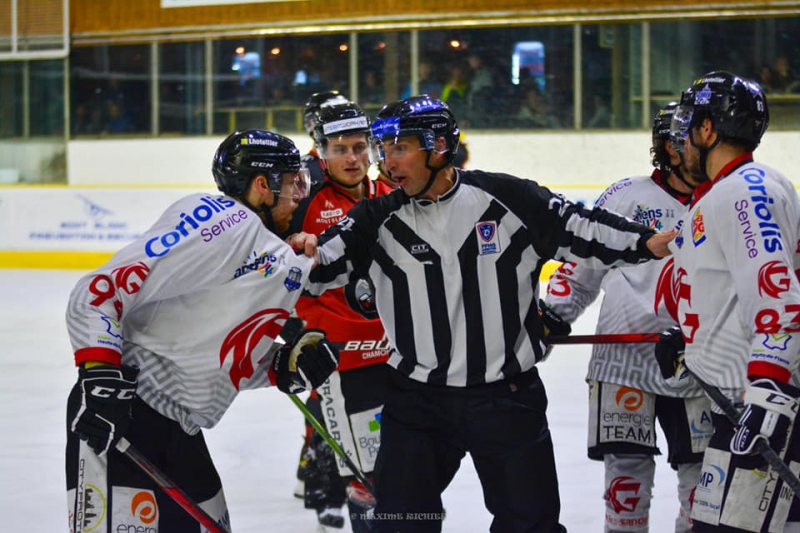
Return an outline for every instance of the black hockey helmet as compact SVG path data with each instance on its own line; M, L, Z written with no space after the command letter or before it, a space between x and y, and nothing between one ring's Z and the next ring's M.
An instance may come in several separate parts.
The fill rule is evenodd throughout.
M654 167L664 170L671 169L670 156L665 147L666 142L670 140L671 123L674 113L678 106L677 102L673 101L662 107L654 117L652 129L652 143L650 151L651 157L651 162Z
M423 149L429 151L434 150L436 141L440 137L444 137L446 144L446 152L449 156L449 161L453 160L459 145L459 129L453 114L445 102L427 95L421 95L390 103L382 108L373 122L371 127L373 143L379 148L380 157L383 158L380 148L381 144L387 140L408 136L414 136L418 138Z
M240 197L247 189L252 179L260 173L266 176L271 191L275 194L276 201L282 190L285 173L298 174L298 188L302 196L308 193L307 176L303 177L307 170L301 168L299 151L291 139L276 133L263 130L251 129L232 133L221 143L216 152L212 164L212 172L218 189L229 196Z
M304 105L303 116L304 130L314 139L314 129L316 122L316 115L324 104L344 103L348 102L347 98L337 90L329 90L312 94Z
M669 139L672 118L678 105L678 102L672 101L661 108L655 116L653 121L652 134L654 138Z
M344 103L324 104L316 114L316 123L313 136L318 148L323 159L327 158L327 142L328 138L359 134L364 134L368 140L370 136L370 121L363 109L353 102Z
M742 78L730 72L724 71L715 71L704 75L683 93L671 125L671 138L676 148L681 148L689 130L701 123L705 118L710 118L720 138L740 143L751 152L757 147L769 124L769 113L765 94L756 82Z

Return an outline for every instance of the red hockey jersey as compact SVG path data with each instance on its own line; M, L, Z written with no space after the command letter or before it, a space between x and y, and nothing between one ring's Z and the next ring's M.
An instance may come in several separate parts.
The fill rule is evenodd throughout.
M385 362L390 355L391 347L375 308L374 288L365 271L364 276L353 276L345 287L330 290L315 298L302 296L296 304L297 315L306 322L306 327L323 329L327 334L328 339L335 342L340 351L339 372L363 366ZM310 197L305 199L294 215L295 220L302 217L302 231L318 235L330 226L339 222L357 201L334 182L327 179L320 187L313 190ZM366 179L369 198L386 194L393 189L385 183Z

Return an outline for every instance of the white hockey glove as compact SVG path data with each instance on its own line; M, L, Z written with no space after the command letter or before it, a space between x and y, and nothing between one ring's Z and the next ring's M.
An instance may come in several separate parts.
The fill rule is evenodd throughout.
M730 449L734 454L745 455L752 454L754 446L758 439L765 439L773 450L780 452L784 445L790 428L798 411L798 398L800 392L797 388L766 378L758 378L747 386L745 398L745 408L739 419L739 425L730 443Z
M103 455L123 437L129 426L131 418L131 403L136 394L138 368L130 366L115 367L110 365L79 369L78 385L81 390L81 405L76 413L70 413L70 430L86 442L99 455Z
M278 350L274 358L268 373L271 384L278 387L283 393L294 394L308 390L315 389L325 382L338 365L339 353L336 347L325 338L325 332L318 329L304 329L293 343L288 343Z

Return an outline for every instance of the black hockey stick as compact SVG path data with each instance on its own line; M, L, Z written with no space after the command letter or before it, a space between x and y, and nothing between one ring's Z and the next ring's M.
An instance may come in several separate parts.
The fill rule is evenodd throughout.
M307 420L333 451L343 459L348 468L363 485L373 498L375 497L374 489L371 483L355 464L352 460L325 428L308 409L300 398L293 394L287 394L290 398L301 411Z
M764 438L758 438L754 446L754 450L763 458L793 492L795 496L800 499L800 480ZM737 428L740 414L736 408L718 388L707 383L701 380L686 367L688 373L704 390L716 405L721 409L728 420Z
M128 440L123 437L116 445L116 449L126 456L154 481L159 487L210 533L228 533L227 529L221 526L190 497L145 456L130 444Z

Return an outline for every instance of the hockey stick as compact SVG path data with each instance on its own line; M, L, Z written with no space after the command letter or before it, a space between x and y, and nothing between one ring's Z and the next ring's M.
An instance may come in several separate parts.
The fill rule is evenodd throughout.
M759 437L754 446L754 450L761 456L793 492L795 496L800 499L800 480L765 439ZM726 417L735 427L739 427L739 422L740 413L736 408L718 388L705 382L700 379L687 368L689 367L684 366L687 372L704 390L712 400L723 412Z
M601 344L624 343L649 343L658 341L661 333L623 333L621 334L602 334L584 335L554 336L546 338L546 344Z
M307 408L300 398L293 394L288 394L289 397L302 413L313 428L323 439L333 451L343 459L347 466L354 475L364 486L374 499L375 495L373 486L367 478L353 462L352 460L325 428Z
M123 437L116 445L116 449L126 456L154 481L159 487L210 533L229 533L221 526L190 497L145 456L130 444L128 440Z
M306 419L313 428L323 439L332 450L343 459L348 468L363 485L373 498L375 497L374 490L370 482L336 441L296 395L292 394L288 394L289 397L302 413ZM303 329L303 325L302 321L295 321L287 322L281 332L281 336L286 342L290 342L298 336ZM272 353L277 350L273 348Z

